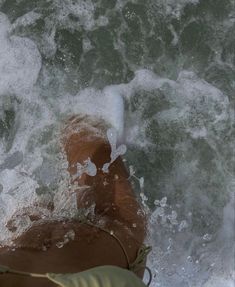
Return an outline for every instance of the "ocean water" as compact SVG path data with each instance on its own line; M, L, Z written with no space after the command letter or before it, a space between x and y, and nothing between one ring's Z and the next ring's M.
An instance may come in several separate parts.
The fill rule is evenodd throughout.
M53 201L56 207L54 216L72 216L76 209L73 198L66 198L64 192L68 179L66 164L60 151L59 133L63 122L70 114L87 114L101 117L117 130L119 142L127 146L125 157L127 166L130 170L137 195L144 204L149 217L149 231L147 241L153 248L147 263L153 274L152 287L234 287L235 273L234 257L235 161L234 145L235 139L234 121L235 87L235 0L41 0L0 0L0 243L7 243L31 225L30 218L24 215L14 217L16 229L12 232L6 226L7 221L22 210L37 205L39 214L48 215L42 207L44 202Z

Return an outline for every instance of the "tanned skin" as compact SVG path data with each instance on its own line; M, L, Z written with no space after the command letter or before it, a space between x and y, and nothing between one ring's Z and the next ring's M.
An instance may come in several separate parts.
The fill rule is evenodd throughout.
M76 191L78 208L88 208L95 205L94 214L89 220L94 224L99 226L102 221L102 227L114 233L121 241L131 262L135 261L138 250L142 246L145 236L146 217L135 196L129 181L129 175L120 156L110 165L109 173L103 173L102 168L105 163L110 162L111 147L106 138L107 127L102 121L92 120L87 117L82 118L72 117L62 132L62 147L68 160L68 170L71 176L71 184L76 183L80 186L87 186L82 191L79 187ZM56 273L76 273L99 265L112 265L127 268L128 264L121 245L111 235L98 228L87 225L76 220L48 221L29 214L33 218L34 222L30 228L14 241L15 245L14 250L4 245L0 250L0 264L9 266L10 268L28 272L43 273L51 272ZM0 286L9 287L46 287L57 286L48 280L6 274L8 275L0 275ZM89 158L97 166L97 173L94 177L84 174L76 179L77 163L82 163ZM56 246L70 229L74 231L75 237L61 248ZM137 275L143 277L143 270L138 270Z

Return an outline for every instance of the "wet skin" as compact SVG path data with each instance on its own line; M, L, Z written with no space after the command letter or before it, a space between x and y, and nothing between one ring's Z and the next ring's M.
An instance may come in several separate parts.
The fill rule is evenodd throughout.
M72 118L67 126L63 131L62 145L68 160L68 170L73 181L77 181L79 185L85 185L90 187L82 191L77 189L77 203L79 208L87 208L95 203L95 215L91 219L94 224L99 226L102 221L102 227L114 233L121 241L128 255L129 261L133 262L136 258L137 252L143 242L145 235L145 216L133 192L124 163L120 157L110 166L109 173L103 173L102 168L104 163L110 162L110 145L103 136L86 127L81 128L76 133L73 128L80 125L80 120ZM42 273L52 272L57 273L70 273L82 271L99 265L114 265L127 268L129 264L119 243L109 234L98 228L87 225L76 220L52 221L37 219L31 228L15 240L15 250L5 247L0 248L0 264L23 271ZM0 286L8 287L55 286L55 284L45 279L38 279L7 274L0 276ZM76 174L76 162L82 163L89 157L96 164L97 170L96 176L91 176L84 174L79 178L73 178ZM75 237L61 248L56 247L70 230L75 231ZM142 277L144 270L138 270L137 275Z

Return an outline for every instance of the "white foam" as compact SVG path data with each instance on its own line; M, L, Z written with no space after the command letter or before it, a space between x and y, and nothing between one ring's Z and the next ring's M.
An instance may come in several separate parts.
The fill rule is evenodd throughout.
M58 106L60 113L85 114L97 116L105 120L118 131L119 139L122 138L124 130L126 141L130 144L135 144L143 147L151 144L146 139L145 133L148 122L141 120L141 109L134 114L129 114L128 122L125 123L125 131L124 128L124 106L123 99L129 101L132 96L142 91L153 92L158 90L163 92L167 100L172 104L170 108L159 112L155 115L158 122L171 121L184 121L193 138L206 138L209 129L213 126L218 130L224 129L223 122L227 121L229 116L228 111L229 103L228 99L222 92L205 81L200 79L192 72L186 71L182 71L175 82L166 78L160 78L152 72L147 70L140 70L135 73L135 77L128 84L124 84L108 86L102 90L103 91L90 88L85 89L75 96L67 95L62 98ZM192 118L194 115L193 105L196 107L195 113L202 113L207 122L202 122L194 126L192 124ZM207 119L209 115L210 120Z
M122 135L124 128L124 104L123 99L121 94L117 91L115 86L110 86L104 89L104 99L106 106L104 113L105 119L114 127L115 127L120 137Z
M0 12L0 34L1 40L6 37L11 28L11 26L10 21L9 21L7 16L4 14Z
M33 12L35 11L31 11L18 18L16 20L12 25L12 30L16 28L16 27L23 26L23 27L34 24L37 20L41 18L41 14L39 13Z
M121 137L123 132L124 126L124 105L122 96L111 86L106 88L102 91L90 88L85 89L79 93L75 96L70 95L68 94L61 99L57 107L60 113L71 114L84 114L92 116L95 116L104 120L117 130L120 137Z
M5 169L0 174L0 184L2 185L3 189L0 196L0 202L3 215L0 218L0 229L1 227L0 243L5 243L12 239L12 236L16 236L16 234L20 233L31 224L29 220L26 226L24 221L24 227L22 223L23 222L19 222L20 226L19 230L14 234L10 232L6 227L6 223L11 220L14 213L20 210L25 207L32 207L36 203L38 199L35 191L37 187L39 187L38 183L29 176L19 171L15 170L11 170Z
M11 26L8 19L4 14L0 13L0 43L1 41L0 50L0 96L9 93L15 93L15 94L29 90L36 83L41 66L41 57L36 45L35 46L34 42L28 39L15 36L10 36L9 31L10 33Z
M107 26L109 22L108 18L105 16L99 16L99 17L96 21L96 25L102 27L103 26Z
M59 0L55 0L53 4L55 8L56 10L57 8L57 18L61 23L65 23L67 20L69 15L73 15L79 18L79 24L86 30L91 30L94 28L95 24L94 16L95 8L93 2L90 0L83 1L85 0L77 1L67 0L63 1Z
M88 0L82 0L78 1L66 0L67 1L56 0L53 4L55 8L57 11L57 18L61 23L69 25L69 16L73 15L74 16L78 18L78 22L80 26L82 26L85 30L90 31L98 27L106 26L109 22L108 18L106 16L102 15L99 16L98 19L95 19L95 11L96 5L94 1Z
M176 1L172 0L159 0L161 1L157 1L157 5L162 8L160 9L165 12L166 15L175 16L176 18L180 18L182 12L185 6L190 3L195 5L199 3L199 0L180 0Z
M218 276L213 276L213 277L208 280L208 282L202 287L222 287L220 286L227 287L234 287L234 283L235 277L234 279L228 278L221 276L222 277Z

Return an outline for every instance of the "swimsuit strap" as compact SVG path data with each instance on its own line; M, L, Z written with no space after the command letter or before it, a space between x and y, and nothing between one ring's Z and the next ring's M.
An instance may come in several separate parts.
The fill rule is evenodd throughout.
M146 270L149 274L149 280L147 284L148 287L151 284L152 280L152 272L150 268L146 266L145 265L146 260L149 253L151 252L152 248L151 246L142 245L139 249L137 253L137 257L133 263L130 263L130 260L126 250L121 240L115 235L114 231L106 229L106 228L100 226L93 223L84 216L85 217L80 218L79 220L81 223L89 225L89 226L97 228L113 237L118 243L123 251L124 254L127 262L128 267L127 269L133 272L135 272L142 268Z
M42 274L26 272L16 270L12 269L7 266L4 266L0 265L0 274L5 274L7 273L16 275L27 276L38 278L46 278L47 280L47 276L46 274Z

